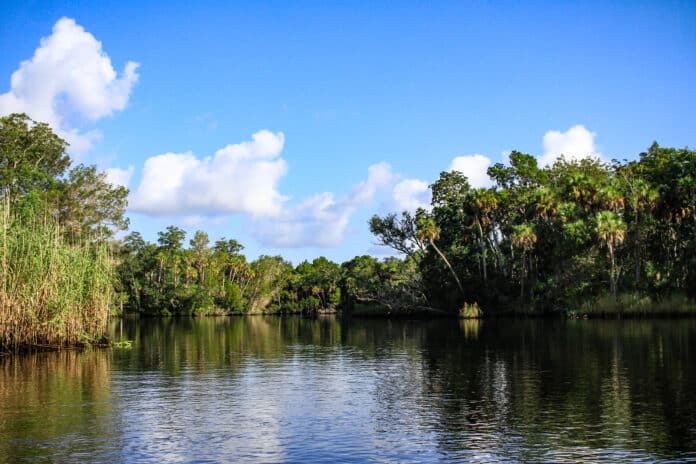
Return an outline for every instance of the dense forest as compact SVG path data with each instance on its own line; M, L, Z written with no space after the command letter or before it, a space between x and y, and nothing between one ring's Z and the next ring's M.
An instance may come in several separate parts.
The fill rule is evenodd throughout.
M550 167L540 168L534 156L512 151L509 166L498 164L488 170L495 187L474 189L460 172L443 172L432 186L432 209L373 217L368 225L381 244L394 248L403 258L378 259L362 255L339 265L322 257L294 267L280 257L263 256L248 263L237 240L222 239L211 245L207 234L198 230L185 248L185 231L172 225L159 234L158 244L146 243L137 232L127 236L119 252L120 289L126 309L151 314L307 313L340 309L355 313L388 313L439 312L469 315L504 313L674 313L693 310L696 293L696 152L684 149L663 148L654 143L637 161L605 163L591 159L570 161L560 158Z
M424 292L431 305L443 308L457 308L465 301L474 302L491 311L504 311L512 307L528 312L677 312L691 308L696 294L696 151L662 147L654 142L637 160L607 163L594 159L571 161L561 157L550 167L539 167L534 156L517 152L511 152L509 166L497 164L487 170L496 186L485 189L472 189L464 176L457 172L443 172L432 186L432 211L418 210L414 216L407 213L373 217L370 226L382 243L406 254L416 261Z
M398 256L381 260L361 255L340 265L322 257L295 266L279 256L264 256L248 261L238 240L223 238L214 241L202 230L187 238L185 230L172 225L160 232L156 243L147 242L135 231L121 238L116 233L127 230L127 188L111 185L95 166L73 165L64 142L45 123L36 123L21 113L0 118L0 185L1 207L0 338L5 346L27 343L73 343L98 337L106 319L115 312L134 312L145 315L179 315L342 312L356 314L456 314L474 316L516 312L532 314L557 313L583 314L674 313L694 310L696 294L696 151L652 146L635 160L607 163L594 159L568 160L561 157L550 167L539 167L534 156L512 151L508 165L496 164L487 171L495 186L473 189L464 175L456 171L444 172L431 186L432 208L372 217L368 225L378 242L393 249Z

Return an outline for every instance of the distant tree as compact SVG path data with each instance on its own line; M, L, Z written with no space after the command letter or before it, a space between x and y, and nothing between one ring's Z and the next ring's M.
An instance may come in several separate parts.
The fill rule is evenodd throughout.
M162 248L169 250L178 250L182 248L184 240L186 236L186 232L182 229L173 225L169 225L164 232L158 232L158 242Z
M195 232L194 236L190 241L190 250L193 257L193 265L197 272L199 285L203 286L205 282L205 270L209 263L209 257L211 253L209 247L209 238L207 233L199 230Z
M245 247L236 240L232 239L227 240L227 239L223 237L215 242L214 250L218 252L223 252L231 256L238 255Z

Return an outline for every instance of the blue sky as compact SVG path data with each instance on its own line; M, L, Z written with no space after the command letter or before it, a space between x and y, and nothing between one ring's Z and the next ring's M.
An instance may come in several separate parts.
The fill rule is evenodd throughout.
M654 140L665 146L696 146L696 88L696 2L683 2L459 2L195 2L103 2L4 1L0 21L0 113L21 110L50 123L72 143L72 157L107 170L132 190L131 225L152 242L167 224L183 224L187 230L204 229L215 239L224 236L244 242L249 256L280 254L294 262L321 255L337 260L376 251L365 221L373 214L414 207L428 200L425 188L442 170L461 169L478 185L486 186L485 166L505 159L503 153L515 149L538 155L544 163L556 155L634 158Z

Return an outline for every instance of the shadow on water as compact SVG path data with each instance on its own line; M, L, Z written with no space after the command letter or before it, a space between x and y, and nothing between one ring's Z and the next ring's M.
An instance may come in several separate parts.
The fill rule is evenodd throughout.
M131 349L44 353L0 359L0 457L10 462L45 458L56 461L210 460L352 462L379 459L390 461L630 461L696 458L696 321L436 320L432 321L311 319L260 317L235 318L115 320L110 330L115 339L134 341Z

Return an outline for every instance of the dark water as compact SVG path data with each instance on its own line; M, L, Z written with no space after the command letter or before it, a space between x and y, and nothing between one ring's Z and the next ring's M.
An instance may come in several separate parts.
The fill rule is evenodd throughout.
M83 352L44 353L0 359L0 462L431 462L581 462L696 461L696 321L454 321L317 320L252 317L248 318L140 320L114 321L112 332L116 338L134 340L133 348Z

